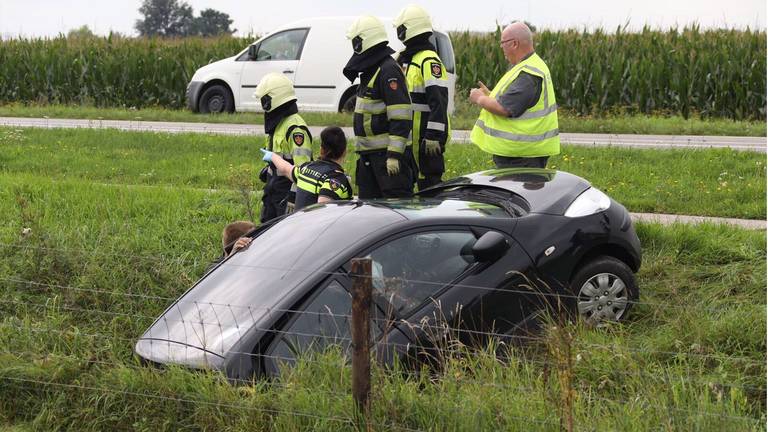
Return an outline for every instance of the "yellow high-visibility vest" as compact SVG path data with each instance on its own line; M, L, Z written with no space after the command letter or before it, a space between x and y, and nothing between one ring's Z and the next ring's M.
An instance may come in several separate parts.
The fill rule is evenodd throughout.
M499 116L483 109L471 132L470 139L481 149L490 154L511 157L536 157L557 155L560 151L560 143L555 93L549 69L542 59L535 53L510 69L496 85L489 95L494 98L503 93L522 71L542 78L542 90L538 102L518 117L514 118Z

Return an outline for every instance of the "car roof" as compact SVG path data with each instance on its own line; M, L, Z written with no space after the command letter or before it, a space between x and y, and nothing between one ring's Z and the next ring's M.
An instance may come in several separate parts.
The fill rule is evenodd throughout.
M524 199L528 204L530 213L563 214L576 197L591 187L590 183L581 177L562 171L534 168L504 168L489 170L470 174L452 179L420 192L423 196L434 196L442 191L464 187L503 190L510 192Z

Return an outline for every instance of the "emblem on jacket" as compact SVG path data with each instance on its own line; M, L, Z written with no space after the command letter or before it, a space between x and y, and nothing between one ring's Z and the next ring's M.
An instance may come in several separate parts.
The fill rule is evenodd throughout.
M302 146L304 142L304 134L302 133L293 133L292 136L294 143L298 146Z
M442 71L441 64L436 62L432 62L431 65L431 72L434 77L439 78L442 76Z
M388 81L388 85L390 89L394 91L398 89L398 83L397 78L390 78Z

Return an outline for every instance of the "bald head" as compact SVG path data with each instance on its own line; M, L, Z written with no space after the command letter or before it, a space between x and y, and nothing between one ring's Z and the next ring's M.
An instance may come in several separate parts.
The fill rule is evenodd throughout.
M519 41L520 45L527 45L533 48L533 37L532 33L530 29L524 22L520 21L516 21L506 26L502 33L503 39L513 38Z
M511 64L516 64L523 58L534 51L533 36L529 27L523 21L516 21L504 28L501 34L501 38L502 46L505 56Z

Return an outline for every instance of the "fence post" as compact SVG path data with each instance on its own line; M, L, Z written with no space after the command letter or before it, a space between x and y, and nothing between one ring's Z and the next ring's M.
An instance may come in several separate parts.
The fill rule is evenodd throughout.
M370 412L370 312L372 289L372 266L370 258L356 258L351 260L352 292L351 332L352 344L352 387L353 397L358 411L362 413L367 423Z

